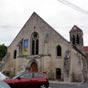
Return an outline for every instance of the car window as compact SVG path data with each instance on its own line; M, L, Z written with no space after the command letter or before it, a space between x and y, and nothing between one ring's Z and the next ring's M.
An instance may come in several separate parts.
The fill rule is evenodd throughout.
M43 76L43 74L39 73L34 73L33 76L35 78L42 78Z
M28 74L24 74L19 77L21 78L32 78L32 73L26 73Z

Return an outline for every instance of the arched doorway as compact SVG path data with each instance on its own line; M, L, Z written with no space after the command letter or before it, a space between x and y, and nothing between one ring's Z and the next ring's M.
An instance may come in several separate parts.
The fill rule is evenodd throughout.
M56 79L61 80L61 69L60 68L56 68Z
M31 71L33 72L37 72L38 71L38 67L36 63L34 62L32 62L31 67Z

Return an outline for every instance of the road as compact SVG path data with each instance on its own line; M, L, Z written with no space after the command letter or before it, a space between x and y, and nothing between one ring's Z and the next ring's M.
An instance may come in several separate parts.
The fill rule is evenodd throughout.
M50 83L50 88L88 88L88 84L64 84L60 83L62 84L56 83Z

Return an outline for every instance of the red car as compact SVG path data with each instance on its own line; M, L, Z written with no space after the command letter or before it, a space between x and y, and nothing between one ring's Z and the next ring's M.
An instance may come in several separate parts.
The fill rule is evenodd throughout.
M21 73L21 74L11 79L5 79L4 82L8 83L11 87L12 88L48 88L49 86L48 78L47 78L46 74L34 72L24 72L26 73Z

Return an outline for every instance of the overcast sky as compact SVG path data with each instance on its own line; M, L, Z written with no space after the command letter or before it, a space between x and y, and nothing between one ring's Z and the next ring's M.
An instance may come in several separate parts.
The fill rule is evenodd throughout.
M82 29L84 34L84 45L87 46L88 44L88 11L88 0L66 0L69 2L77 6L82 9L82 11L77 8L70 6L70 4L66 5L59 1L62 1L60 0L0 0L0 44L4 44L3 43L8 46L13 40L18 33L21 29L27 20L29 19L33 12L35 12L42 18L57 31L64 37L69 41L69 32L74 25L76 25ZM61 0L63 1L65 0ZM84 10L86 11L83 11Z

